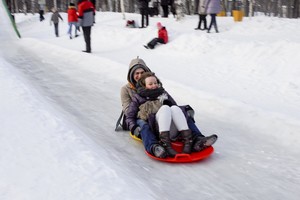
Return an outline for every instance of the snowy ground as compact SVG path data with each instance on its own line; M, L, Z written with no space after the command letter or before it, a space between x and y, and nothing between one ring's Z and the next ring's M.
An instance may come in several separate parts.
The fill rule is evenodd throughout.
M150 18L150 26L145 29L129 29L124 27L125 23L120 13L97 13L96 23L92 30L92 54L82 53L84 45L83 36L70 40L67 34L67 18L65 13L61 13L64 19L60 26L60 38L55 37L53 27L49 25L50 14L45 15L46 20L40 23L38 15L16 15L16 21L23 39L16 39L1 5L0 40L0 112L1 125L0 138L0 198L5 200L66 199L143 199L147 200L166 199L178 200L185 199L225 199L266 199L271 200L282 199L295 200L299 198L300 171L299 167L300 117L300 55L299 20L291 19L270 18L259 16L250 19L246 18L240 23L235 23L231 17L217 18L220 33L207 33L194 30L198 21L198 16L187 16L184 21L178 22L171 17L167 19L158 17ZM139 55L160 78L171 95L181 104L189 104L196 110L196 121L204 134L218 133L219 139L215 146L215 153L209 158L197 163L177 165L153 161L144 154L142 145L129 137L127 132L114 132L114 126L121 109L119 93L121 86L126 83L126 76L130 60ZM160 46L153 50L145 50L142 46L157 34L155 24L159 21L168 28L170 39L169 44ZM140 16L136 14L126 14L126 19L140 20Z

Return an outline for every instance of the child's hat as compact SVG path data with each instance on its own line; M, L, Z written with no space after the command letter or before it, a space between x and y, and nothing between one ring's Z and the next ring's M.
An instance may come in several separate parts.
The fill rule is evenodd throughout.
M162 24L159 22L157 22L157 28L161 29L162 28Z

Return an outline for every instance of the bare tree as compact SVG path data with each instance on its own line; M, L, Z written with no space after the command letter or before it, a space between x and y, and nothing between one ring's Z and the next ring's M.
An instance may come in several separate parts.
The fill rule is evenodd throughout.
M24 0L22 0L23 4L23 11L26 16L27 14L27 8L26 1Z

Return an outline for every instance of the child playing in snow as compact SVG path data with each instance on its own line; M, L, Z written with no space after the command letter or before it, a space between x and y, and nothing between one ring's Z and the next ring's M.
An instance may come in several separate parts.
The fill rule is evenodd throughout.
M155 38L150 41L147 45L144 45L144 47L148 49L151 48L149 49L154 49L157 44L157 43L166 44L168 41L168 34L166 28L159 22L157 23L158 33L158 38Z
M158 129L160 142L166 149L167 153L170 157L174 157L177 153L171 146L171 139L169 138L175 139L179 136L182 140L184 145L182 153L191 153L192 149L192 135L191 131L188 126L186 118L182 110L178 107L173 99L163 88L161 83L154 73L150 72L146 72L142 74L142 75L138 83L137 94L134 95L126 113L127 117L127 123L129 126L130 130L134 130L138 126L136 123L136 118L141 119L148 122L154 128L158 124Z
M69 6L67 13L68 11L68 22L69 27L68 32L70 39L74 38L72 36L72 26L76 27L75 28L75 37L78 37L77 30L79 29L77 28L78 22L78 17L76 8L74 3L70 3Z
M60 18L63 22L63 19L57 10L58 9L53 8L52 11L53 13L51 17L51 19L50 24L51 26L53 21L55 33L56 37L59 37L59 30L58 28L59 24L59 20Z

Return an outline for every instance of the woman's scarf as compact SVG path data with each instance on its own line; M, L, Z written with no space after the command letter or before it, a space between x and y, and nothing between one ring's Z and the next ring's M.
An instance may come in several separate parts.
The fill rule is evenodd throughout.
M163 87L162 87L155 89L147 89L143 87L142 88L141 86L137 88L137 93L142 97L147 99L148 100L157 100L159 96L163 94L165 91Z

